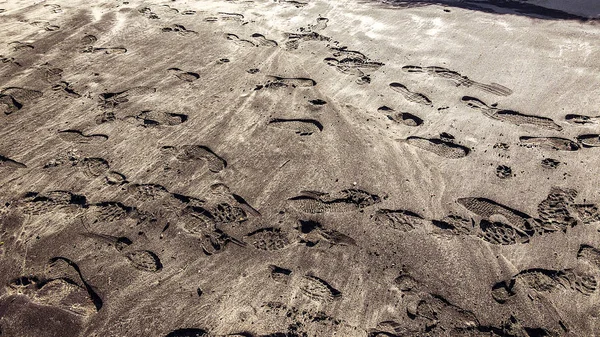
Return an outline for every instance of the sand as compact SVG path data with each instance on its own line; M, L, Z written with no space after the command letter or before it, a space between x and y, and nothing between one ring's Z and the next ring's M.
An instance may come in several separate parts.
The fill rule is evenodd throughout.
M599 154L600 148L600 6L594 1L489 1L395 2L314 0L250 1L14 1L0 2L0 259L0 335L5 336L528 336L600 336L600 211Z

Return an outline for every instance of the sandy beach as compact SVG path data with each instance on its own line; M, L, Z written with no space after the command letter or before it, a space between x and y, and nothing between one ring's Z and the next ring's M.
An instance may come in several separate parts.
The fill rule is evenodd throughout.
M600 336L600 85L600 4L595 1L359 1L355 0L165 1L40 1L8 0L0 5L0 336L128 336L397 337L406 336Z

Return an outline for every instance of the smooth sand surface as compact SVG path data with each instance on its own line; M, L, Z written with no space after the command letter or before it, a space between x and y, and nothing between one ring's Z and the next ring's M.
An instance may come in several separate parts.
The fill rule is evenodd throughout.
M364 336L600 336L600 213L596 204L600 203L600 29L596 2L535 1L482 3L474 1L439 4L320 0L244 1L12 1L0 2L0 226L0 336ZM521 3L536 7L534 12L515 11ZM539 8L554 10L546 17Z

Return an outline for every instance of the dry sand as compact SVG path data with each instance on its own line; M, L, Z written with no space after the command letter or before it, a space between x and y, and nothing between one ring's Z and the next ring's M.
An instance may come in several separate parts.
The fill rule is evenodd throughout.
M600 137L600 6L594 1L463 1L390 3L324 0L238 1L9 1L0 2L0 203L0 336L372 336L600 336L600 211Z

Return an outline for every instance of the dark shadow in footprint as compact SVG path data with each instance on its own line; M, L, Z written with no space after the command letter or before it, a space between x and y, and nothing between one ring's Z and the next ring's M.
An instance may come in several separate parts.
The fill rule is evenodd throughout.
M0 155L0 168L4 167L11 168L16 168L14 169L22 168L26 168L28 167L24 164L16 161L7 157Z
M166 335L165 337L207 337L209 333L205 330L196 328L184 328L182 329L178 329L171 332Z

